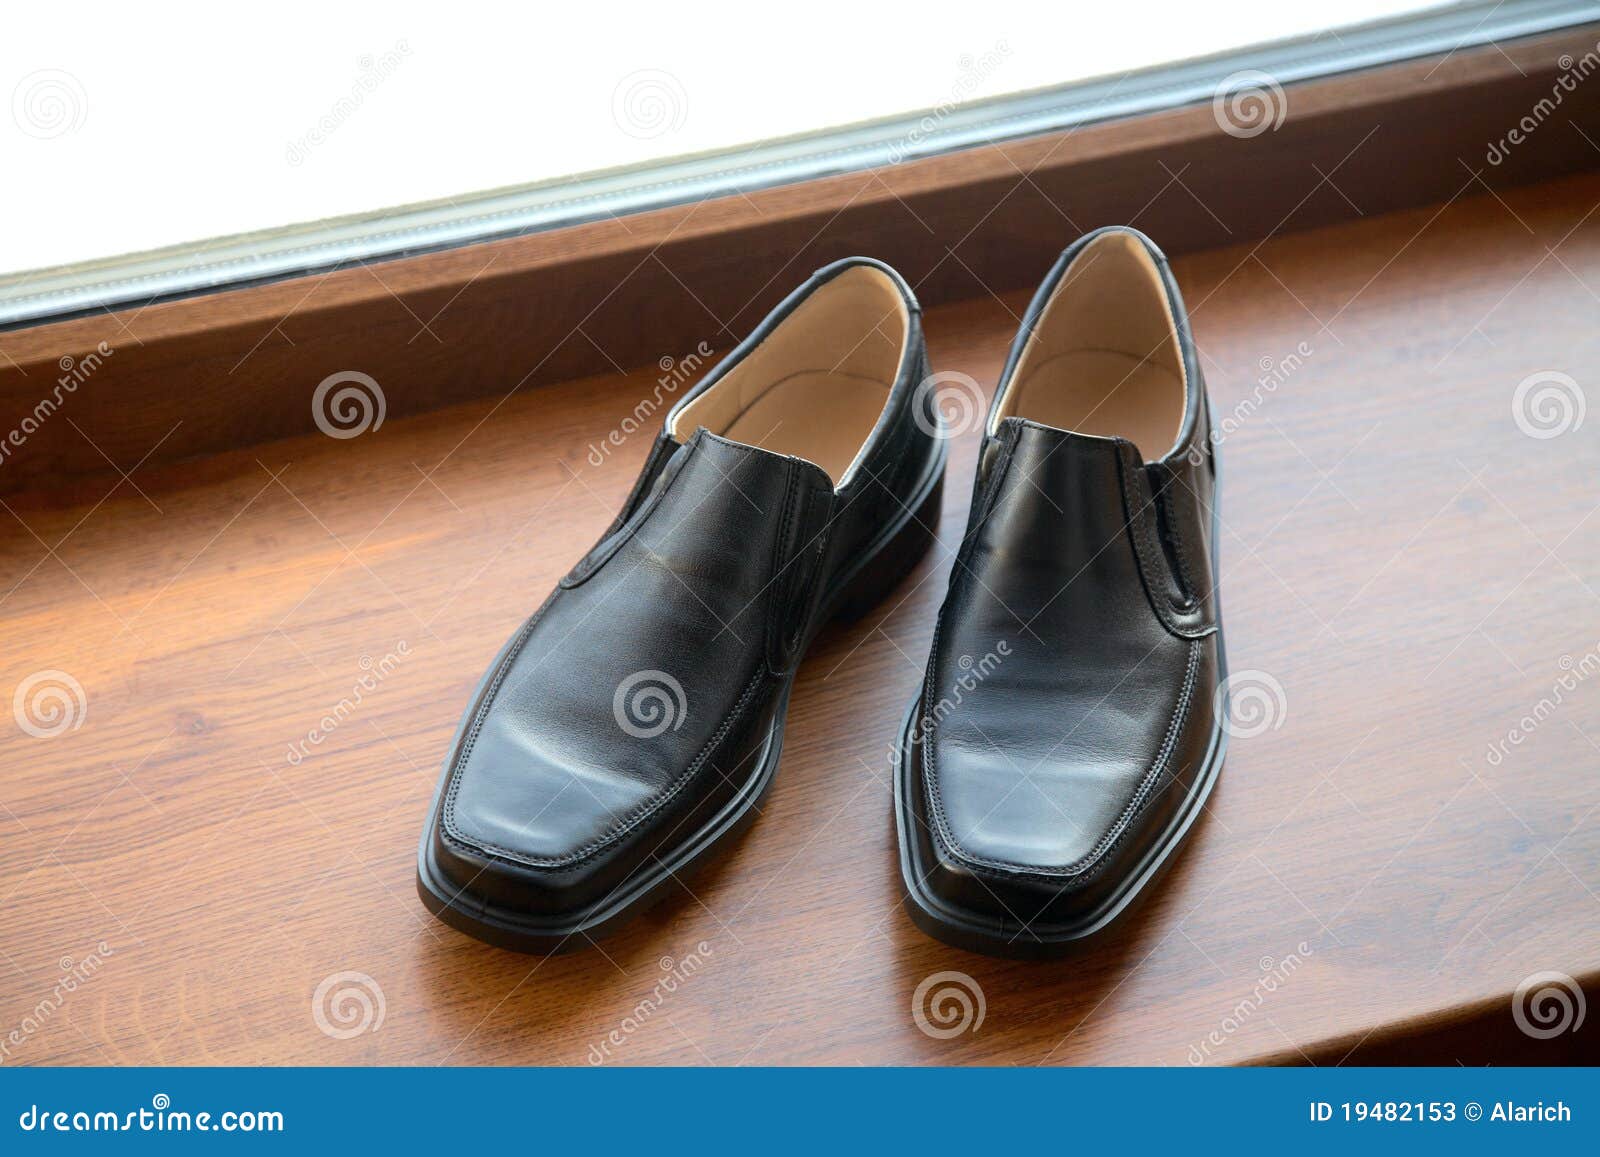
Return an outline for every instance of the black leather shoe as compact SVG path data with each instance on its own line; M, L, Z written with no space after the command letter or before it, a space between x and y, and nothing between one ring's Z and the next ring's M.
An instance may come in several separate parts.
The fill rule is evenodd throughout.
M418 893L442 920L483 940L523 951L552 952L581 946L639 911L676 877L751 819L779 760L788 696L801 658L818 627L832 617L863 613L917 564L936 524L946 454L934 397L920 386L928 372L919 309L903 279L883 264L855 257L821 269L670 410L641 474L617 519L503 649L480 685L455 737L419 850Z
M1063 253L1029 307L1004 369L985 429L969 522L938 622L922 692L908 714L896 759L896 808L902 872L911 914L922 929L957 946L1003 955L1053 955L1107 927L1148 884L1188 831L1216 779L1223 755L1223 655L1216 589L1215 466L1204 386L1177 286L1160 251L1132 228L1091 232Z

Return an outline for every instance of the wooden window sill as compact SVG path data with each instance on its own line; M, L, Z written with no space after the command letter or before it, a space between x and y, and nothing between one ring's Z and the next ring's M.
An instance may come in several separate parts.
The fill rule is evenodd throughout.
M312 433L175 463L152 458L126 481L80 474L5 496L6 688L45 665L67 670L86 691L85 726L46 741L11 730L1 741L7 954L31 980L0 985L0 1017L16 1024L66 955L111 946L109 964L15 1053L25 1063L583 1063L662 977L661 960L700 952L702 969L614 1053L622 1063L1182 1063L1596 1060L1591 1031L1538 1042L1513 1027L1510 994L1526 975L1555 968L1593 987L1600 976L1600 818L1591 717L1575 709L1552 719L1496 766L1485 755L1595 643L1594 443L1587 428L1547 440L1527 437L1512 416L1517 385L1540 370L1567 373L1592 392L1600 269L1600 176L1581 176L1491 195L1461 173L1450 202L1193 254L1177 261L1219 415L1238 422L1225 441L1222 560L1232 668L1268 673L1285 690L1281 727L1234 743L1208 815L1162 888L1099 948L1054 966L958 954L920 935L897 906L886 751L926 650L951 551L940 549L876 616L822 636L796 684L781 773L760 821L729 855L597 951L538 962L485 947L431 920L412 893L415 842L458 711L499 644L613 516L648 445L648 432L590 454L655 386L655 367L509 391L510 350L493 395L410 417L394 405L381 428L345 441ZM1027 293L1021 289L942 304L927 315L933 362L993 384ZM387 999L383 1031L343 1043L318 1032L305 1003L320 978L351 968L373 977ZM923 977L953 967L977 979L987 1000L982 1031L939 1042L916 1029L908 1002ZM406 651L355 712L298 764L287 755L370 667ZM133 423L122 468L231 387ZM954 545L964 520L975 442L954 443L941 540ZM293 348L266 334L264 366L340 354L297 332ZM422 333L410 348L446 376L451 350ZM1267 975L1293 957L1288 976L1241 1017ZM804 259L773 274L781 288L809 266ZM610 319L579 338L611 341Z

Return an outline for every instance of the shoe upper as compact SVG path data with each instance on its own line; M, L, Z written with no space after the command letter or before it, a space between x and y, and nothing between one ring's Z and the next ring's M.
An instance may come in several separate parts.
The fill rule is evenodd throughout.
M916 388L927 370L917 303L897 274L878 263L852 258L820 270L670 410L628 499L614 522L503 649L469 707L447 762L424 844L461 905L557 916L599 905L638 868L687 836L748 786L773 746L789 679L843 569L868 546L937 465L936 416Z
M1005 928L1041 930L1090 918L1136 871L1210 756L1217 738L1216 695L1221 672L1212 518L1214 467L1204 386L1176 285L1161 253L1137 231L1111 228L1088 235L1065 252L1034 298L1002 375L986 428L969 521L937 625L925 679L903 752L922 887L940 902Z

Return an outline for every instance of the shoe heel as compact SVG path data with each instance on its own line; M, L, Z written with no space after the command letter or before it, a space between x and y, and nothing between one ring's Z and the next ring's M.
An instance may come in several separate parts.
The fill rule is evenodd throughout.
M857 574L850 579L839 595L831 616L834 621L849 623L860 619L873 609L913 571L926 554L933 541L941 510L944 478L942 472L930 491L905 525L869 559Z

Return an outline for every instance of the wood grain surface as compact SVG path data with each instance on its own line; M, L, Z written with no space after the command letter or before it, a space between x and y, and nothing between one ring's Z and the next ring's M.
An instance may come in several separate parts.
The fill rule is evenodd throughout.
M1600 1023L1537 1040L1514 1027L1512 994L1530 975L1560 971L1592 992L1600 973L1600 448L1600 415L1574 420L1600 387L1600 180L1586 176L1199 254L1177 263L1223 426L1222 586L1231 668L1263 713L1242 719L1209 811L1159 892L1099 946L1059 963L997 961L947 948L917 933L898 904L888 777L888 746L919 673L970 488L975 434L954 442L939 549L875 615L820 637L795 687L780 775L759 821L727 855L600 949L541 961L484 946L431 920L412 890L416 841L447 743L471 689L501 643L614 514L649 443L640 432L607 455L591 451L656 391L657 368L524 390L336 439L317 434L64 489L6 496L0 516L0 692L28 691L0 733L0 1064L251 1063L1234 1063L1258 1061L1593 1059ZM941 306L926 317L934 362L992 387L1025 294ZM946 1037L913 1007L920 986L945 971L983 1006L982 1020ZM46 711L51 687L65 690L65 716Z

